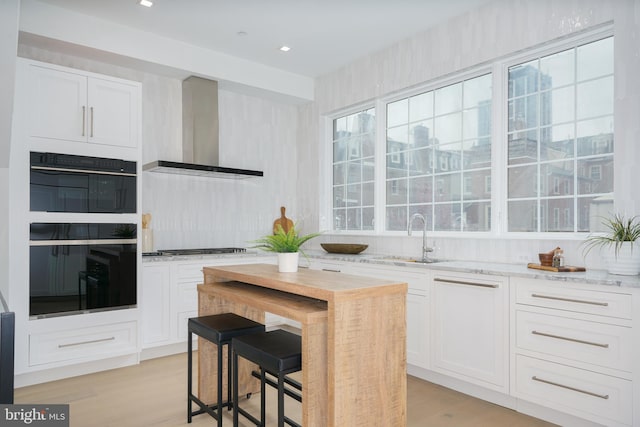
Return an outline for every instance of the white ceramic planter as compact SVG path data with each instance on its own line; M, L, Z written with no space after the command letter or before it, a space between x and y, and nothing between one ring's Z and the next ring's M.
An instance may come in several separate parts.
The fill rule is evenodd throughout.
M611 247L609 251L604 256L607 265L607 269L610 274L623 275L636 275L640 274L640 244L633 245L629 242L624 242L616 255L615 248Z
M278 268L279 272L298 272L299 252L292 252L290 253L277 253L278 261Z

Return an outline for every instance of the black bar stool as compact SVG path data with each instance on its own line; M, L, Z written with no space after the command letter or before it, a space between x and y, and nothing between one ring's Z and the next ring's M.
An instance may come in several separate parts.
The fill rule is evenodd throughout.
M263 324L232 313L224 313L213 315L188 318L188 423L192 423L192 416L206 412L218 421L218 427L222 427L222 408L226 407L230 409L233 405L231 398L232 365L231 352L231 342L232 338L248 334L253 334L265 331ZM217 345L218 349L217 354L217 403L213 405L207 405L192 393L192 334L195 334ZM222 399L223 369L223 345L227 345L228 362L227 367L227 399L224 403ZM192 412L192 402L196 403L200 409Z
M299 427L299 425L284 415L284 393L290 395L294 392L285 389L285 383L290 381L284 377L288 374L302 370L301 337L281 329L238 337L234 337L232 341L233 363L233 385L234 393L233 418L233 426L238 427L238 414L241 414L258 426L264 426L266 417L265 384L269 383L277 387L278 391L277 399L278 405L278 427L283 427L285 422L290 425ZM237 369L239 356L256 364L260 367L261 388L261 419L258 420L245 410L239 407L238 394L238 380ZM265 378L266 372L277 377L277 385Z

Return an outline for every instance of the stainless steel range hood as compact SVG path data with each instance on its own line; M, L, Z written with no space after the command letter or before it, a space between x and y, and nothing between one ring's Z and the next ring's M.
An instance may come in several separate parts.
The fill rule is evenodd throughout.
M263 172L259 171L225 167L219 166L219 141L218 102L218 82L192 76L183 81L182 88L182 107L183 137L182 142L183 162L159 160L143 165L143 171L235 179L239 179L263 176Z

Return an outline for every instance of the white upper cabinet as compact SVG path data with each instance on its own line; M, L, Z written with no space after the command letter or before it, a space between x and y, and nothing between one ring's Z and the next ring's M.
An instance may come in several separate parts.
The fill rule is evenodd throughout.
M26 107L27 133L31 137L93 143L132 148L138 146L140 91L140 84L110 77L101 77L88 73L28 61L26 65L28 76L28 86L29 94Z

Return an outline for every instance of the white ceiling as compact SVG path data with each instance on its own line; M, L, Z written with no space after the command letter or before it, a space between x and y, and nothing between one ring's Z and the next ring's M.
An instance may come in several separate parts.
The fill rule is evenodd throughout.
M138 5L138 0L37 0L39 1L184 42L309 77L315 77L334 70L358 58L381 49L453 17L475 8L490 0L154 0L154 7L148 8ZM291 51L285 54L277 49L282 45L291 46ZM237 35L243 31L247 35Z

